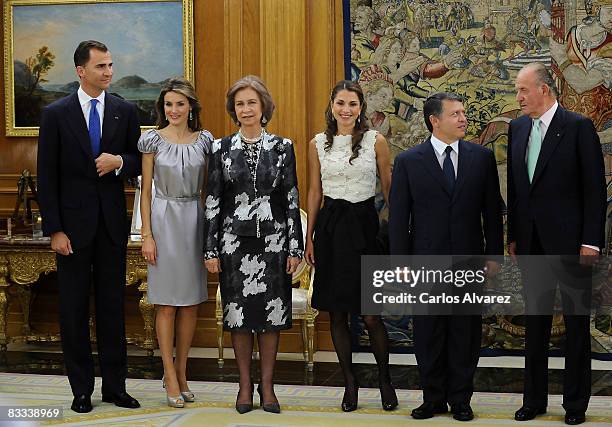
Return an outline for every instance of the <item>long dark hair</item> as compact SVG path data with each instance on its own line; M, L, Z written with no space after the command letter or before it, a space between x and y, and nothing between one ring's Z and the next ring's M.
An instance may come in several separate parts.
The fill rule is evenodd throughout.
M352 154L349 159L350 165L354 159L358 157L364 133L369 130L366 120L365 112L367 107L362 88L357 82L346 80L342 80L336 84L332 90L327 108L325 113L326 121L326 128L325 133L327 140L325 144L325 151L329 151L333 144L333 139L338 130L337 122L333 116L332 109L332 105L338 93L342 90L346 90L355 93L359 100L361 110L352 133L352 144L351 148Z
M200 118L200 113L202 109L193 86L189 81L181 77L175 77L169 79L163 86L157 100L155 105L156 113L156 125L158 129L166 128L169 124L169 123L165 116L164 109L164 97L169 92L174 92L183 95L187 98L190 105L192 118L188 122L188 127L193 131L198 131L202 130L202 126Z

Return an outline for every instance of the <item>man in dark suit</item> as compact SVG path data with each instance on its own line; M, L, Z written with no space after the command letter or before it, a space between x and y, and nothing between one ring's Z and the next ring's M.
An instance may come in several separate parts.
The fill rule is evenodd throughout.
M125 392L127 364L124 318L124 296L128 227L123 178L137 176L140 172L140 156L136 147L140 132L135 106L105 92L110 84L113 72L111 54L103 43L93 41L80 42L74 54L74 61L80 82L78 91L51 104L43 110L40 127L38 153L38 192L44 235L51 236L51 247L57 254L57 265L62 346L65 364L74 397L72 409L77 412L92 411L91 398L94 386L94 368L89 335L89 290L93 278L96 314L96 335L102 381L102 400L122 407L137 408L140 403Z
M391 255L492 255L486 263L490 275L500 268L493 258L503 253L502 203L495 157L491 150L462 140L466 133L467 122L461 98L454 94L439 93L429 97L424 104L425 122L432 135L423 143L398 155L395 159L390 197L389 231ZM474 419L470 403L473 390L473 378L478 362L481 338L481 315L429 315L413 317L415 350L425 402L411 412L414 419L430 418L436 414L448 412L448 402L456 420L467 421Z
M606 195L603 158L598 135L590 119L564 109L558 105L556 86L546 68L540 64L529 64L520 71L516 79L517 100L524 115L510 122L508 141L508 229L509 254L514 255L572 255L576 257L576 268L582 263L588 277L588 265L599 253L604 244L604 232ZM524 266L531 258L523 256L518 264L523 264L523 282L527 304L525 378L523 405L515 414L515 420L526 421L546 412L547 392L548 347L551 330L552 316L541 311L552 312L552 302L549 307L535 306L533 290L550 288L554 291L556 285L550 267L541 261L538 268L525 270ZM591 387L589 315L564 314L566 333L566 356L563 405L566 411L565 422L572 425L584 423ZM567 294L562 292L564 310L571 305ZM587 286L580 297L588 300L591 291ZM549 268L549 273L539 274L542 268ZM544 282L554 280L552 286Z

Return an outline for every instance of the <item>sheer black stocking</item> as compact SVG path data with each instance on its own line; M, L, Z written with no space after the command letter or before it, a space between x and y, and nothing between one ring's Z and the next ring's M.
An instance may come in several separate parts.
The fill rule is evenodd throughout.
M274 369L278 348L280 331L269 331L269 332L259 333L258 338L261 367L261 381L260 386L265 398L262 395L262 400L264 404L279 403L274 392L273 379Z
M377 363L379 374L379 387L381 392L381 396L384 408L397 406L397 399L395 391L391 383L389 368L388 334L385 326L380 316L370 315L364 315L363 320L367 328L370 342L371 349L375 357Z
M358 383L355 376L352 363L352 356L350 332L348 322L348 313L344 312L330 312L330 326L332 339L342 372L344 377L345 385L345 391L343 401L343 407L345 403L354 404L356 408L358 393Z
M240 387L237 399L237 404L246 404L252 402L252 393L251 364L254 338L252 332L232 331L231 334L232 344L234 349L235 357L239 373L239 387Z

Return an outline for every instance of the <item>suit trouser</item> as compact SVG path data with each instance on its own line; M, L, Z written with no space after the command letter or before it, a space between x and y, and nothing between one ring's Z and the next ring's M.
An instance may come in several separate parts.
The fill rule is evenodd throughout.
M126 259L126 244L117 245L111 239L100 212L97 231L94 239L87 246L77 249L73 248L74 253L67 256L57 254L57 263L60 315L60 329L65 364L73 395L91 395L94 388L94 369L89 330L89 304L90 286L93 280L95 301L97 347L102 380L102 394L112 394L125 391L125 382L127 367L127 360L124 315L124 298Z
M591 392L591 364L590 319L588 315L563 314L566 333L564 383L563 392L563 406L566 411L586 412ZM529 406L543 408L547 407L548 387L548 354L552 323L552 314L526 315L525 360L525 378L523 404ZM524 278L524 286L527 291L531 283L538 283L530 287L549 288L550 292L544 300L549 302L548 308L541 305L536 309L531 305L529 291L525 295L528 312L552 312L553 295L557 285L555 268L543 262L543 256L534 261L540 268L533 268ZM530 255L540 255L544 254L539 237L534 230ZM574 302L562 289L561 296L565 313ZM582 299L590 297L590 289L585 286ZM581 268L589 275L590 271L577 265L572 268ZM549 284L542 283L549 280Z
M469 403L473 392L473 379L478 363L482 331L482 318L478 315L430 315L413 317L415 349L424 401L428 402Z

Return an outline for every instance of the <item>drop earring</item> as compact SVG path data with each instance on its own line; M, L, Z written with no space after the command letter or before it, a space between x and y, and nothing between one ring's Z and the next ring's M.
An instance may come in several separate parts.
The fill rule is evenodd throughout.
M191 109L189 112L189 121L192 121L193 120L192 111Z
M267 119L264 117L262 117L261 122L264 126L267 122Z

